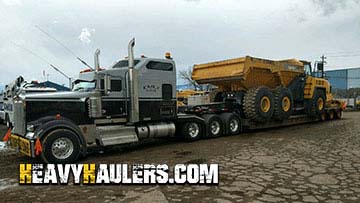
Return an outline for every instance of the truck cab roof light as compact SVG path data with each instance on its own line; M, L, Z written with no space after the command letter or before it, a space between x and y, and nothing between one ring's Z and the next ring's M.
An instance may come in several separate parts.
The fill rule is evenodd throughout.
M79 72L82 73L91 72L93 71L89 68L85 69Z
M166 52L165 54L165 58L168 59L172 59L171 53L170 52Z

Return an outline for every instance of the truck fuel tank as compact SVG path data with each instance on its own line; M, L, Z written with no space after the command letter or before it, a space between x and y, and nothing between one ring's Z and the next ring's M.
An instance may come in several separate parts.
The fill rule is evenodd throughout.
M140 139L152 138L156 137L160 137L173 136L175 133L175 124L172 122L159 122L155 123L150 123L142 125L137 127L137 132L139 140Z

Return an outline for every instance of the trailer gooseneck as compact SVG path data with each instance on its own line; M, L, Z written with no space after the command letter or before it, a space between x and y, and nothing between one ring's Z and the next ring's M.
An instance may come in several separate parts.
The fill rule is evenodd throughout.
M206 137L216 137L227 134L236 135L246 128L253 128L270 127L325 119L323 115L333 115L331 119L336 117L341 118L341 103L331 102L326 101L326 97L322 97L324 106L320 109L313 110L321 114L302 115L300 110L283 120L272 120L272 115L267 119L256 119L257 114L266 116L269 110L273 114L273 97L267 93L262 96L268 96L268 100L257 96L255 90L251 90L256 99L252 104L257 106L257 98L260 102L260 107L264 112L254 109L255 117L250 116L249 110L244 111L244 99L248 97L247 92L242 89L227 89L221 86L221 80L215 80L221 90L217 98L216 102L204 105L184 107L182 112L178 112L176 97L176 72L175 63L169 55L164 59L142 57L134 58L133 48L136 40L132 39L128 47L128 59L116 62L111 68L104 70L99 68L99 50L95 55L95 70L86 70L81 72L78 79L73 82L73 91L69 92L26 95L21 95L14 100L14 125L11 134L7 136L11 145L18 148L20 152L31 157L40 157L46 163L70 163L85 155L88 148L98 146L105 146L133 143L144 139L175 136L179 136L189 141L193 141ZM294 106L290 97L289 106ZM307 82L308 75L303 75ZM321 104L314 103L316 108ZM224 79L225 85L230 83Z

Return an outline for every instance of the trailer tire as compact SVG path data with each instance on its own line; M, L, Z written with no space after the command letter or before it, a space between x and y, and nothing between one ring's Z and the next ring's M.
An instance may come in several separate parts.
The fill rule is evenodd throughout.
M182 125L181 130L183 138L187 141L195 141L200 139L201 135L201 125L199 123L195 122L187 122Z
M293 108L293 97L291 91L287 88L281 87L277 87L274 91L274 118L277 120L283 120L287 119L291 116Z
M243 109L247 118L259 122L265 122L271 119L272 116L274 111L274 98L272 93L268 87L262 86L261 87L249 89L245 95L244 100Z
M336 118L334 119L341 119L343 115L343 111L341 110L337 110L335 113L334 117Z
M206 127L206 134L205 136L210 138L219 137L223 134L223 126L221 118L215 114L204 114L203 116Z
M241 122L239 118L235 114L231 113L224 113L220 115L220 119L221 118L224 125L224 134L227 135L236 135L240 134L241 130Z
M81 148L80 141L77 135L72 131L68 129L55 129L47 134L42 141L43 150L41 154L41 159L46 163L62 164L69 163L73 163L77 161L80 156L81 152Z
M329 110L327 113L327 120L334 120L335 116L335 114L334 110Z

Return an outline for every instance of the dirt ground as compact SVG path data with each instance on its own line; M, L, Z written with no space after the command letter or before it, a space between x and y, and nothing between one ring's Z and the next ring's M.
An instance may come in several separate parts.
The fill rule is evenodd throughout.
M282 128L243 133L237 136L231 136L199 141L191 143L177 142L166 140L152 141L135 146L113 148L102 153L94 153L79 162L86 163L148 163L161 164L165 163L173 166L178 163L218 163L220 167L219 185L212 186L174 185L150 186L138 185L130 186L126 185L114 186L17 186L19 163L28 163L28 159L15 153L4 151L0 152L0 195L3 202L14 201L25 202L54 202L58 201L81 202L192 202L360 202L360 112L344 113L344 118L340 120L321 123L314 123Z

